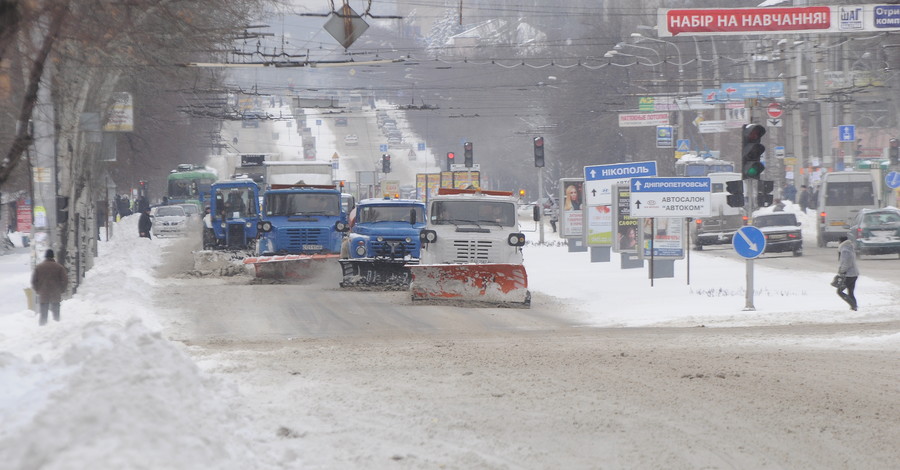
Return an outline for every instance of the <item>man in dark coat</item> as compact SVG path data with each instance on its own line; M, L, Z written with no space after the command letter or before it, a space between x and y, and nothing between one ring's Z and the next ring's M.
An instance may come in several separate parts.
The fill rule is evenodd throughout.
M48 318L48 310L52 311L54 320L59 322L60 318L60 308L61 296L66 290L68 282L67 270L61 265L55 261L55 256L52 249L48 249L45 254L46 259L35 267L32 277L31 282L33 290L37 293L40 313L39 325L46 325Z
M152 222L150 216L150 210L151 209L147 208L141 213L138 224L139 233L140 237L151 238L151 234Z

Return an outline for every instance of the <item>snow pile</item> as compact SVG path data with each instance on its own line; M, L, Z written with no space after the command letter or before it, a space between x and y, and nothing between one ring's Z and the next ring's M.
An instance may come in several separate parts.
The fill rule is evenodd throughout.
M75 298L62 302L62 322L39 327L32 311L0 316L0 406L0 450L6 468L247 468L259 468L261 463L252 451L249 420L240 414L238 391L201 372L182 347L161 337L153 300L156 291L151 269L160 262L161 241L137 238L137 214L126 218L115 226L117 237L103 245L96 267L89 271Z

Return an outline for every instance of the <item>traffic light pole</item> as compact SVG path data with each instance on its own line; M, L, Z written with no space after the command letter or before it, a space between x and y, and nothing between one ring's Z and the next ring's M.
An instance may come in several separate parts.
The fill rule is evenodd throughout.
M541 201L544 193L543 188L543 167L538 167L538 195L537 202L539 214L539 241L542 246L544 242L544 225L543 220L544 216L543 205Z
M746 266L746 274L745 303L744 311L755 311L754 300L754 259L750 258L745 260ZM748 181L747 193L749 197L745 198L748 213L748 217L752 217L754 211L758 185L757 180L749 179Z

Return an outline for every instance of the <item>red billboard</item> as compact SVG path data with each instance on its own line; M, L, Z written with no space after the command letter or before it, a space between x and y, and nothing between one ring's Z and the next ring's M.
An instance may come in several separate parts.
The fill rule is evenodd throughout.
M743 34L784 32L826 32L832 27L832 12L829 6L813 6L811 7L705 9L660 9L659 14L660 27L659 36L717 34Z

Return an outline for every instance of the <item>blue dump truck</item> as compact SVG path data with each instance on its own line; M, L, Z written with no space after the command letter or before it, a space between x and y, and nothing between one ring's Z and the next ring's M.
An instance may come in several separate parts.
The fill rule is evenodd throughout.
M251 250L255 248L258 231L258 223L260 216L258 184L249 179L221 181L211 185L210 212L204 223L204 230L203 241L204 249Z
M281 279L301 279L309 277L315 272L319 262L336 260L339 256L343 237L348 228L348 215L341 203L341 192L333 185L295 185L273 184L264 192L261 217L259 223L259 236L256 249L257 256L244 259L244 264L253 265L258 278Z
M351 233L345 239L340 261L342 267L343 277L340 287L365 286L381 286L389 288L407 288L411 279L408 264L418 264L420 253L420 231L425 225L425 203L417 200L383 198L385 199L365 199L357 205L352 223Z

